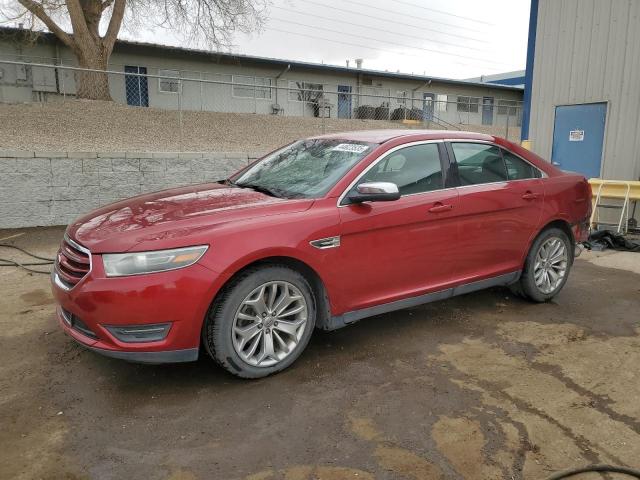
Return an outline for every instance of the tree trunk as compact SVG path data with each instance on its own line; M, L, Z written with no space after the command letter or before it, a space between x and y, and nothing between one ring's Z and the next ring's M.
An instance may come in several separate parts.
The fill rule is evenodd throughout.
M73 51L78 60L80 67L93 70L107 70L108 60L112 52L124 16L127 0L70 0L50 2L27 0L17 0L29 13L36 17L68 47ZM77 71L75 76L76 84L76 93L78 98L111 101L107 73ZM66 5L73 34L66 33L50 16L51 12L56 12L61 9L62 4ZM105 36L101 38L99 28L105 9L112 7L111 16Z
M110 101L112 100L109 88L108 75L105 73L77 71L75 76L76 84L76 94L77 98L85 99ZM108 60L100 53L96 54L92 52L82 53L78 58L80 67L95 70L107 70Z

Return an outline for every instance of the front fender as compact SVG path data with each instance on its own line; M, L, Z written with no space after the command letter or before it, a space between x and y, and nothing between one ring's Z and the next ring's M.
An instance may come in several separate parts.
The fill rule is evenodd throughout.
M339 235L339 217L334 201L328 201L325 206L319 205L310 211L297 213L280 217L263 218L241 225L237 224L226 229L221 229L211 241L209 249L200 262L206 267L226 278L230 278L254 263L270 259L283 258L301 262L314 272L323 284L327 294L331 300L339 298L339 293L332 266L338 260L338 248L321 249L313 247L310 241Z

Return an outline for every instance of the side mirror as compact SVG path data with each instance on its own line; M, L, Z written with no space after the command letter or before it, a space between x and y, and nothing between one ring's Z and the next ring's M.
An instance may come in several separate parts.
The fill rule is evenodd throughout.
M357 186L356 191L349 194L348 197L350 203L375 202L380 201L394 201L400 199L400 194L396 184L389 182L372 182L368 183L363 183Z

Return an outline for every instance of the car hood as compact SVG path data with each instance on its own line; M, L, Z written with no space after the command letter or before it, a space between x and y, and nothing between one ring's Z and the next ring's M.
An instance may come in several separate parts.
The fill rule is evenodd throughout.
M206 242L210 233L222 224L254 218L303 211L309 208L314 201L308 199L294 200L276 198L252 190L212 183L165 190L135 197L105 206L82 217L69 226L67 233L74 240L95 253L138 251L181 247Z

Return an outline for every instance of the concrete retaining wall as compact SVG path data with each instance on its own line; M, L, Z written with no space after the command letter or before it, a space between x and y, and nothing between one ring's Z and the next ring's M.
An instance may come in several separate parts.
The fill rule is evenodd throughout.
M239 153L130 153L28 152L16 152L0 151L0 228L65 225L84 213L103 205L139 194L183 185L201 183L224 178L249 163L256 156Z

